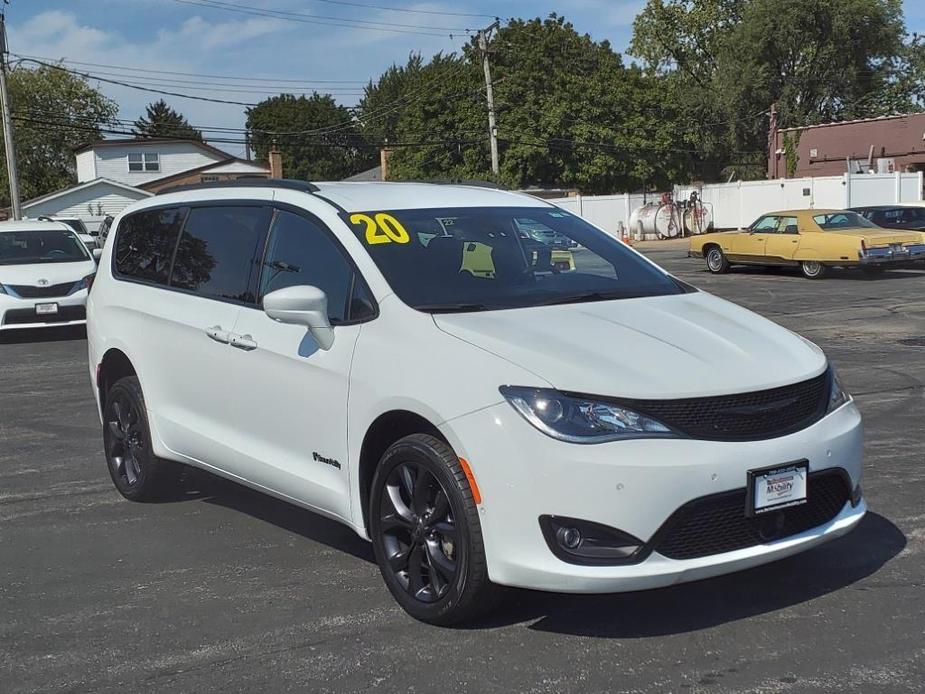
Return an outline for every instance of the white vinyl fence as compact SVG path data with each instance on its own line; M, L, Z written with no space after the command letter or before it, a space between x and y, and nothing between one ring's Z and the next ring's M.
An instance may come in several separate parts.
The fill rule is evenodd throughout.
M745 227L761 215L778 210L809 208L838 208L884 204L918 202L923 201L923 172L913 173L845 175L837 176L708 184L701 186L674 186L675 200L686 200L695 189L702 201L712 208L715 229L731 229ZM581 216L612 234L619 235L620 224L629 229L629 218L632 211L643 204L643 194L620 194L603 196L578 196L555 199L550 201ZM648 202L658 202L660 193L651 193L644 197Z

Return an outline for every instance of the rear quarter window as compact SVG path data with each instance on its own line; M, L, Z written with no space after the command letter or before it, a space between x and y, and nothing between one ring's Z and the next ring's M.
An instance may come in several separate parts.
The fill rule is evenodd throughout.
M117 231L113 260L116 275L124 278L166 285L169 279L170 267L177 241L182 227L186 212L185 208L169 208L138 212L122 220Z

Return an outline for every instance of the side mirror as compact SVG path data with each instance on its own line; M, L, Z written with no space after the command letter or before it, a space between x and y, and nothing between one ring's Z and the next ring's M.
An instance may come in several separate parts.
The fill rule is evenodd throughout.
M276 290L263 297L263 311L271 318L280 322L305 326L318 344L319 348L326 351L330 349L334 340L334 331L329 321L327 307L327 297L321 289L307 285L299 285Z
M92 251L92 255L95 261L99 261L101 257L103 252L103 248L94 248Z

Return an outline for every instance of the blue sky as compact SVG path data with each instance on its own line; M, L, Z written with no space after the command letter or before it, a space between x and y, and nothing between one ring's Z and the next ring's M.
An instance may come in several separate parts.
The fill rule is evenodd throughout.
M515 0L439 0L416 2L397 0L351 0L345 5L327 0L13 0L6 13L11 51L23 55L137 68L253 78L246 89L259 88L268 92L208 91L219 79L158 75L164 89L245 102L260 101L283 80L305 81L298 88L329 87L343 104L354 104L363 83L394 62L403 62L413 50L428 56L438 51L458 50L466 35L452 39L440 28L433 37L417 27L469 28L490 23L489 17L467 17L436 14L442 12L525 17L545 16L554 11L569 18L579 31L589 33L596 39L609 39L616 49L624 52L629 41L633 19L646 0L562 0L558 2ZM290 21L272 16L243 14L218 8L217 4L391 23L404 30L422 33L397 33ZM242 106L216 104L171 97L164 97L196 125L242 127L244 119ZM102 83L100 89L120 104L122 118L135 119L156 95ZM925 33L925 0L904 0L908 30ZM417 13L353 7L349 3L426 11ZM85 67L89 71L106 72L115 79L125 71L99 67ZM306 84L315 80L343 80L338 85ZM144 82L137 75L122 81Z

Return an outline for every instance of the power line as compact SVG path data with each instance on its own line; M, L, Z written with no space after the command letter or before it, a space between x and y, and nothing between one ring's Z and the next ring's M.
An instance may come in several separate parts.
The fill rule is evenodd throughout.
M498 19L491 15L485 14L419 9L401 8L372 4L353 2L346 0L314 0L313 1L336 5L370 9L376 9L396 12L420 14L464 17Z
M367 84L370 80L304 80L276 78L268 82L265 78L236 76L161 70L128 66L77 61L68 59L59 59L43 56L19 54L17 58L33 59L53 63L62 63L87 67L104 68L130 72L157 74L185 77L195 77L213 79L259 82L263 84L291 84Z
M278 86L268 85L218 84L201 81L151 77L147 76L129 75L104 71L95 71L87 74L99 78L118 78L127 80L144 79L146 85L161 87L184 89L191 91L205 91L250 94L274 94L285 93L308 94L320 91L318 87L293 88L293 85ZM353 88L335 88L331 89L322 89L323 93L350 96L358 96L364 94L366 90Z
M461 28L435 27L403 24L318 15L314 15L306 13L254 8L216 0L172 0L176 3L242 14L267 17L289 21L326 26L331 26L406 34L424 35L442 37L456 33L468 33L469 29ZM442 30L448 33L438 33Z
M172 96L207 102L252 107L256 106L256 103L228 100L187 94L150 88L117 80L95 76L91 73L71 69L38 60L16 56L22 61L38 64L53 69L59 70L80 76L86 79L93 79L102 82L146 92Z
M385 146L397 148L459 145L483 143L486 138L468 139L447 139L446 137L427 140L418 140L389 142L364 140L359 136L354 136L352 141L346 139L340 140L307 140L294 138L277 140L278 146L308 146L361 149L378 149ZM137 137L137 133L130 131L113 128L97 127L52 119L41 119L12 115L13 120L25 123L42 130L60 130L63 126L77 131ZM244 145L246 140L238 138L214 138L209 141L213 143ZM474 131L462 131L456 135L466 135Z

